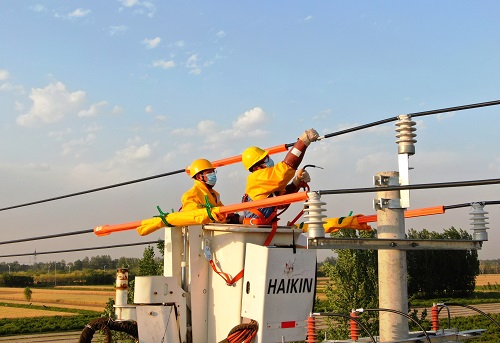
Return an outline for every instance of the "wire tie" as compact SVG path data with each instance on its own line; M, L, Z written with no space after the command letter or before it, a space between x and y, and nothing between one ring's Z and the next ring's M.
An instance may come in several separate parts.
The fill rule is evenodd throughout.
M204 207L206 208L207 212L209 218L214 222L216 221L213 217L211 213L211 208L215 206L213 206L211 205L208 199L208 195L205 195L205 203Z
M161 218L162 222L168 227L173 227L173 225L169 224L166 219L166 218L169 213L164 213L161 209L159 205L158 204L157 208L160 214L159 216L155 216L153 217L157 217ZM173 214L173 210L172 208L172 212Z

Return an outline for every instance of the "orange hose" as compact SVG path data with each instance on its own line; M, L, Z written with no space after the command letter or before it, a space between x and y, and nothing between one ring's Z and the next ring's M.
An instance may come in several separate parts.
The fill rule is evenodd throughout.
M216 168L232 164L241 162L242 160L242 155L238 155L230 157L219 160L213 161L211 162L214 168ZM273 146L275 147L270 147L265 149L270 155L286 151L288 150L286 144L282 144L284 145ZM189 174L189 167L190 166L186 167L185 171Z
M248 202L233 204L234 205L223 206L219 208L221 214L232 213L242 211L248 209L283 205L306 200L308 199L307 192L300 192L274 197ZM134 221L136 222L131 222L112 225L105 225L94 227L94 233L98 236L106 236L114 232L133 230L142 225L142 221Z
M119 224L111 225L106 225L98 226L94 228L94 233L98 236L106 236L110 234L110 233L135 229L141 225L143 221L134 221L136 222L131 222Z
M239 203L231 205L223 206L219 208L221 214L237 212L253 208L258 208L283 205L288 204L295 202L303 201L308 199L307 192L302 192L289 194L248 202Z
M445 211L444 206L437 206L433 207L423 208L419 209L407 210L403 213L405 218L409 218L421 216L433 215L437 214L441 214L445 213ZM369 215L367 216L360 216L357 218L359 223L377 222L377 215Z

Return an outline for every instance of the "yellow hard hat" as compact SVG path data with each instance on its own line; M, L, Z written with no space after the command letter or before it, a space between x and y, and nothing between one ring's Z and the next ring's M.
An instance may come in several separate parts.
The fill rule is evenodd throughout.
M193 161L189 168L189 171L190 177L193 177L200 172L206 170L211 169L215 169L211 163L211 162L206 159L198 159L194 161Z
M248 148L243 152L242 156L242 160L244 167L248 170L258 162L265 158L268 154L268 152L258 147L254 146Z

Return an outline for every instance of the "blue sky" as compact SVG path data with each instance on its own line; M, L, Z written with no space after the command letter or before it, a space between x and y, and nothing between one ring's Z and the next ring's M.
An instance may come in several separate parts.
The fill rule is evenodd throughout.
M500 99L500 4L495 1L439 1L398 2L380 1L248 1L238 2L109 0L105 1L1 1L0 7L0 208L145 177L183 168L199 157L215 160L239 154L250 145L266 147L293 142L305 129L313 127L324 134L402 114ZM154 216L158 204L164 209L179 208L181 194L191 186L191 180L184 174L0 213L0 241L87 229L99 225L133 221ZM412 184L498 178L500 159L497 149L500 106L477 109L417 118L416 154L410 158ZM316 142L308 150L303 164L315 164L325 169L310 170L313 190L371 187L374 173L397 170L397 149L394 123ZM98 238L90 235L2 246L4 254L155 240L162 236L159 232L143 238L132 232ZM411 208L490 200L498 200L498 185L465 188L412 191ZM217 188L225 204L238 203L244 191L246 172L240 164L219 169ZM372 194L325 197L328 217L339 217L352 212L373 215ZM468 209L456 209L439 216L408 220L405 228L440 230L451 227L470 229ZM479 253L481 259L498 258L500 208L489 206L490 239ZM39 261L72 260L98 254L141 256L144 247L37 257ZM287 215L292 219L300 209L292 207ZM24 257L11 259L30 262Z

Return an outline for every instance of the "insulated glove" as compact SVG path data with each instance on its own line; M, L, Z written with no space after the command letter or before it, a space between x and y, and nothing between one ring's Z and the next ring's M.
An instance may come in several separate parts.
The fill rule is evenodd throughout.
M296 175L292 181L295 186L299 186L301 182L308 183L311 181L311 178L308 172L304 169L299 169L296 174Z
M298 138L303 141L303 143L307 146L309 146L311 142L313 142L317 140L319 136L318 132L314 129L312 128L307 130Z

